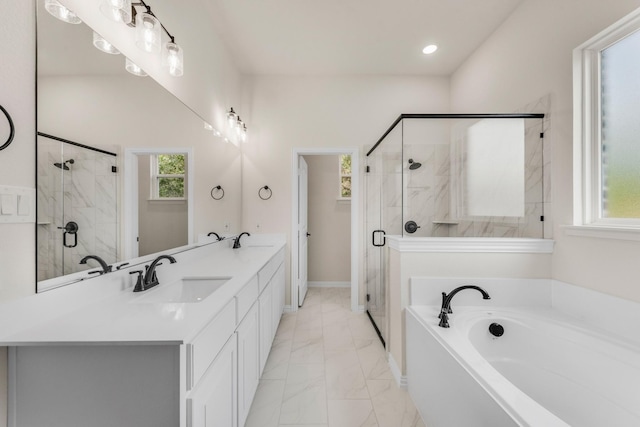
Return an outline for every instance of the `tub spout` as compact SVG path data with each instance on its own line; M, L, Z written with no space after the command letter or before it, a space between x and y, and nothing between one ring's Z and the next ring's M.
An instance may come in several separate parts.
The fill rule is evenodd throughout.
M478 286L472 285L463 285L451 291L448 295L444 292L442 294L442 302L441 311L438 317L441 319L439 325L440 327L449 328L448 318L448 314L452 313L451 306L451 301L454 296L459 292L466 289L474 289L480 292L485 300L491 299L489 294L483 289Z

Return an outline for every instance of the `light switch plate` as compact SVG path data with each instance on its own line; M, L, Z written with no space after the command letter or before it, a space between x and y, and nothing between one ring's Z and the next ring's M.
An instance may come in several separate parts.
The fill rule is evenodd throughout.
M35 204L36 190L32 188L0 185L0 223L35 223Z

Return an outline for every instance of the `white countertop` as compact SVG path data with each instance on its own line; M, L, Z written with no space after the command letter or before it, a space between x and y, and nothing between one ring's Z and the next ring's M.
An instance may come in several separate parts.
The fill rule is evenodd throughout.
M156 270L160 284L146 292L132 293L136 276L128 273L143 266L133 267L24 298L0 304L0 346L40 345L136 344L180 344L190 341L242 288L284 245L284 239L272 239L267 246L252 246L253 239L242 239L243 248L231 249L231 240L207 245L174 255L178 263L170 264L166 259ZM163 286L170 286L185 276L224 276L232 278L202 301L195 303L141 303L140 299Z

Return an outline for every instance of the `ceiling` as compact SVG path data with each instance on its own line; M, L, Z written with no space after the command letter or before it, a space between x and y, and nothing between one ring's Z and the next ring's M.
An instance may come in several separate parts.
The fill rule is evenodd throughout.
M312 75L363 74L420 75L450 75L524 0L326 0L322 1L300 0L201 0L209 6L212 21L243 74ZM429 44L437 44L440 48L434 55L422 55L422 48Z

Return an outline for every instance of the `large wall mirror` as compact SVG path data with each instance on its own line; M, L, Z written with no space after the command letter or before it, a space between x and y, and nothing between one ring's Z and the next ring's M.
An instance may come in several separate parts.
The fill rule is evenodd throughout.
M101 52L93 44L94 31L84 24L69 24L55 18L44 9L44 0L37 0L37 179L38 201L37 236L38 291L92 277L87 270L96 270L97 262L79 263L88 255L97 255L110 264L121 263L133 257L180 247L196 241L198 236L212 231L232 234L239 230L241 194L241 157L239 148L216 137L204 125L204 121L151 78L132 75L125 70L125 56ZM224 197L216 201L210 194L217 185L224 189ZM189 14L201 13L195 8L184 8L184 20L189 20ZM127 242L141 240L134 248Z

